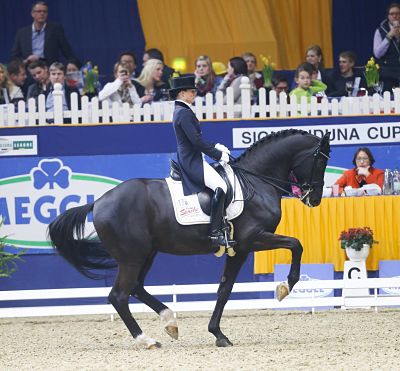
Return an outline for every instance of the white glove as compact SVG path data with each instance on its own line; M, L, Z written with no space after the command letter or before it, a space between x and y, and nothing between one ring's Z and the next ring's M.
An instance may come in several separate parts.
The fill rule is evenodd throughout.
M223 144L217 143L215 146L216 149L220 150L220 151L225 153L230 154L230 150L225 146Z
M229 157L228 153L224 152L222 152L222 155L220 161L219 161L222 165L228 163L229 161Z

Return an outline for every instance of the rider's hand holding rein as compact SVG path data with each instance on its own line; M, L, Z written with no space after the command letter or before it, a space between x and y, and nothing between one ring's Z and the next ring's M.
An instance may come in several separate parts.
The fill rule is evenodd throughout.
M222 152L222 155L220 160L218 161L222 164L221 165L227 164L229 161L229 154L225 152Z
M220 150L220 151L225 153L230 154L230 150L225 146L223 144L217 143L215 146L216 149Z

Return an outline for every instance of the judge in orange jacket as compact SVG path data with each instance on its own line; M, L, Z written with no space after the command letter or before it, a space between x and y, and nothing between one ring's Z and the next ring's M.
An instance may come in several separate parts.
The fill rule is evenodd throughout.
M356 152L353 159L353 163L356 167L348 170L343 173L343 175L334 183L339 185L339 195L343 192L344 187L349 186L353 188L360 188L366 184L376 184L382 189L384 181L384 171L373 167L375 160L370 150L366 147L360 147Z

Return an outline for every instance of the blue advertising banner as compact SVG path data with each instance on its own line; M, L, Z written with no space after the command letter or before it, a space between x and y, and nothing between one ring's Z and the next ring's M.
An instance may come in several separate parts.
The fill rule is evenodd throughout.
M46 240L46 228L50 221L61 212L70 207L91 202L119 183L128 179L137 177L154 178L163 178L168 176L170 159L175 157L175 140L171 124L167 123L151 123L153 124L86 125L71 125L39 127L6 128L0 129L0 143L11 142L10 136L22 143L25 136L30 141L34 138L35 156L16 150L0 151L0 214L4 219L3 234L7 235L10 244L29 249L30 253L52 251ZM257 139L273 131L294 126L321 135L328 131L332 133L332 151L325 178L326 185L331 185L344 169L350 168L354 152L362 143L361 139L366 132L371 134L379 125L386 125L384 129L379 128L380 138L368 144L371 148L376 160L375 166L379 168L392 168L400 166L400 156L399 135L396 128L400 126L396 116L380 117L354 117L264 120L249 120L214 122L203 122L204 136L210 140L227 144L232 150L232 155L237 156L253 143L249 138ZM354 133L344 135L348 131Z
M58 214L71 207L91 202L122 181L135 177L163 178L168 176L170 159L175 157L175 139L171 123L151 123L145 124L76 125L0 128L0 213L5 221L0 231L1 236L6 235L9 244L26 249L25 270L18 270L10 281L14 290L26 287L27 278L31 277L38 262L30 267L31 260L44 254L50 259L54 252L46 239L47 224ZM361 145L368 145L372 150L378 168L394 168L400 165L399 130L398 116L370 116L366 117L350 117L265 120L261 119L203 122L203 134L208 140L226 144L237 157L256 140L271 132L290 127L306 130L321 136L328 131L332 133L332 152L325 178L326 185L331 185L344 169L350 168L354 152ZM175 283L215 282L221 274L223 259L217 260L214 256L174 257L161 254L156 258L154 273L150 274L152 284ZM239 279L250 281L253 276L252 255L242 270ZM46 287L55 278L45 275L32 287ZM186 276L182 267L192 267ZM89 216L88 233L93 227ZM170 268L171 272L164 271L166 266ZM62 272L67 272L63 264Z

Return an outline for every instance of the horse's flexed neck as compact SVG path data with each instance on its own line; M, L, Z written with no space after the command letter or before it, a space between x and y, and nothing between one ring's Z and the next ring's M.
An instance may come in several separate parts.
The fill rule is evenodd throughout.
M287 179L297 155L304 149L312 149L316 144L316 140L311 140L311 136L307 133L302 131L292 129L282 131L277 133L273 133L261 139L246 150L236 161L240 166L258 174L267 175L274 174L275 177L282 179Z

